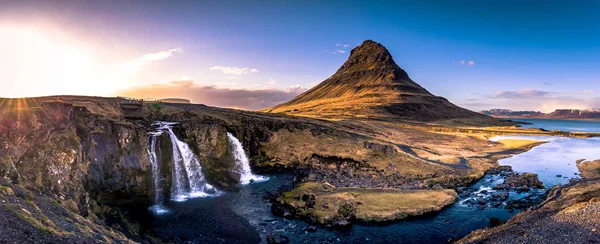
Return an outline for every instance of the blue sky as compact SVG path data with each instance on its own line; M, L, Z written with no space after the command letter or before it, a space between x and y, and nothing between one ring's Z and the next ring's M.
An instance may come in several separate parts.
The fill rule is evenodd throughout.
M62 91L49 83L64 82L65 92L74 93L108 95L126 90L125 94L140 96L143 90L147 96L186 96L194 101L214 105L252 109L272 105L290 98L332 75L348 56L351 49L368 38L379 42L388 48L397 63L417 82L433 93L447 98L454 103L475 110L494 108L505 108L550 111L556 108L583 108L600 107L600 10L599 1L297 1L129 1L120 3L72 1L38 2L0 1L0 37L14 38L12 44L2 45L11 55L0 61L13 74L3 74L2 84L12 88L4 91L0 96L22 96L48 95ZM26 42L52 50L49 54L64 52L73 53L60 63L65 65L46 71L44 62L54 62L52 58L39 58L34 67L39 67L39 76L24 75L32 65L20 50L28 50ZM23 30L35 32L34 38L43 38L48 47L35 44L30 34L21 34ZM86 64L67 76L51 70L65 70L82 63ZM15 63L12 57L22 55L24 61ZM116 90L101 89L98 84L108 85ZM41 88L35 92L27 88L33 85ZM15 38L23 35L28 41Z

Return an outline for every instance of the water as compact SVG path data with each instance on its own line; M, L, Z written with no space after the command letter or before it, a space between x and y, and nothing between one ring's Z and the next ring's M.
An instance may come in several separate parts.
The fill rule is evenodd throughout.
M202 168L198 158L192 151L186 143L179 140L171 128L177 123L165 122L156 122L157 130L153 136L163 133L168 133L171 141L172 147L173 162L171 194L171 200L176 201L184 201L189 198L212 196L215 196L221 194L213 186L207 183L202 173Z
M183 242L200 243L265 243L268 232L286 236L294 243L362 243L366 242L383 243L445 243L452 239L460 238L477 229L488 227L491 218L507 220L519 212L505 209L507 201L535 196L545 190L520 193L509 191L509 198L498 207L491 207L494 185L502 183L504 179L498 175L486 175L466 191L460 195L456 203L435 214L381 225L367 224L356 224L351 229L344 231L333 230L321 227L315 232L307 231L309 224L297 219L284 219L273 215L266 197L269 192L277 192L282 185L291 185L293 178L290 174L268 175L269 181L255 184L241 184L239 192L225 193L218 197L190 199L184 202L169 201L164 206L172 211L161 215L153 215L142 224L163 240L179 243ZM510 137L516 139L528 139L549 141L525 153L501 160L500 164L512 166L515 171L537 173L546 187L566 183L571 178L578 177L575 161L583 158L591 160L600 158L600 140L596 138L588 139L545 137ZM248 160L239 141L228 133L230 143L238 165L237 171L252 178ZM487 199L485 204L476 203L480 199ZM498 137L491 140L507 139L508 137Z
M292 243L362 243L366 241L377 243L446 243L449 239L462 237L475 229L487 227L491 217L507 220L517 212L512 213L505 209L488 207L483 209L469 204L455 204L434 215L406 220L384 225L356 224L350 230L344 231L333 230L321 227L314 233L306 231L310 225L300 220L294 219L285 219L275 216L271 212L270 205L264 197L270 192L276 192L280 186L292 184L293 175L278 174L269 176L269 181L255 184L242 185L239 192L233 193L227 193L215 198L205 198L191 199L185 202L170 202L166 204L172 211L167 214L153 217L147 224L151 226L161 238L167 241L172 240L179 242L190 241L196 243L264 243L268 233L276 233L289 237ZM487 175L483 180L472 186L475 189L484 189L497 180ZM461 197L459 201L467 198Z
M151 163L152 177L153 181L154 205L149 209L156 214L163 214L169 212L164 206L164 198L163 189L160 178L161 180L160 166L158 162L156 151L156 147L157 139L159 134L153 133L149 137L149 147L148 151L149 159Z
M525 139L543 141L547 142L528 151L499 161L500 165L510 165L517 173L530 172L538 174L539 178L544 184L547 189L555 185L560 185L568 183L571 178L579 178L578 174L579 172L576 161L580 159L584 159L591 160L600 159L600 138L575 138L540 136L501 136L490 139L496 141L503 139Z
M241 177L240 178L240 184L244 185L253 182L262 182L268 180L268 178L263 176L253 174L251 171L249 160L244 150L242 145L238 139L231 134L232 133L227 132L229 142L235 161L236 165L234 169L235 172L240 173Z
M600 121L574 120L567 120L545 119L535 119L513 118L509 118L514 121L533 123L529 124L522 125L523 128L541 128L547 130L558 130L572 132L600 132Z

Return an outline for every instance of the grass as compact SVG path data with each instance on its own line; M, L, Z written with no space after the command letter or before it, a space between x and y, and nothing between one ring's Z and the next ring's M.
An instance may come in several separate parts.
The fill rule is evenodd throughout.
M0 185L0 194L7 196L11 196L15 194L14 193L13 190L9 187L3 186Z
M279 200L296 207L302 211L301 215L311 215L316 217L318 223L323 224L339 215L339 207L349 204L355 207L357 219L368 222L381 222L402 219L412 216L416 216L431 212L439 211L444 207L453 203L457 198L456 193L452 190L447 189L441 190L405 190L377 188L336 188L332 186L313 182L307 182L300 185L295 189L282 195ZM309 195L314 193L316 204L313 208L305 208L305 203L302 199L304 195Z
M42 231L49 233L55 233L54 229L56 226L46 217L39 220L35 218L33 214L27 210L22 208L17 205L11 204L5 204L4 207L15 216L22 221L27 223L32 226Z
M505 139L501 140L496 141L501 144L506 148L509 149L522 148L532 146L540 143L541 142L536 140L518 139Z

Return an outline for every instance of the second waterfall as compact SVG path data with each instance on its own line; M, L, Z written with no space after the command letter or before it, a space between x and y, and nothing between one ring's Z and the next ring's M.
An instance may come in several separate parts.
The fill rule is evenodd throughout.
M251 171L249 160L244 150L242 145L238 139L231 134L232 133L227 132L228 139L232 150L235 162L235 166L234 171L240 174L240 184L248 184L254 182L260 182L268 180L268 178L263 176L253 174Z

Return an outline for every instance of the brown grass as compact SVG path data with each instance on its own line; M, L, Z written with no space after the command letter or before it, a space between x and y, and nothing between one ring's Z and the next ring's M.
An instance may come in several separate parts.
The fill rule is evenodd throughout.
M337 216L339 207L345 203L349 203L355 205L357 219L369 222L376 222L397 220L412 216L417 216L425 213L438 211L442 208L454 202L457 198L456 193L452 190L447 189L441 190L405 190L378 188L335 188L314 182L308 182L300 185L292 191L284 193L280 199L294 206L303 207L304 202L299 199L305 194L316 194L316 204L315 209L307 209L305 213L315 216L321 224Z

